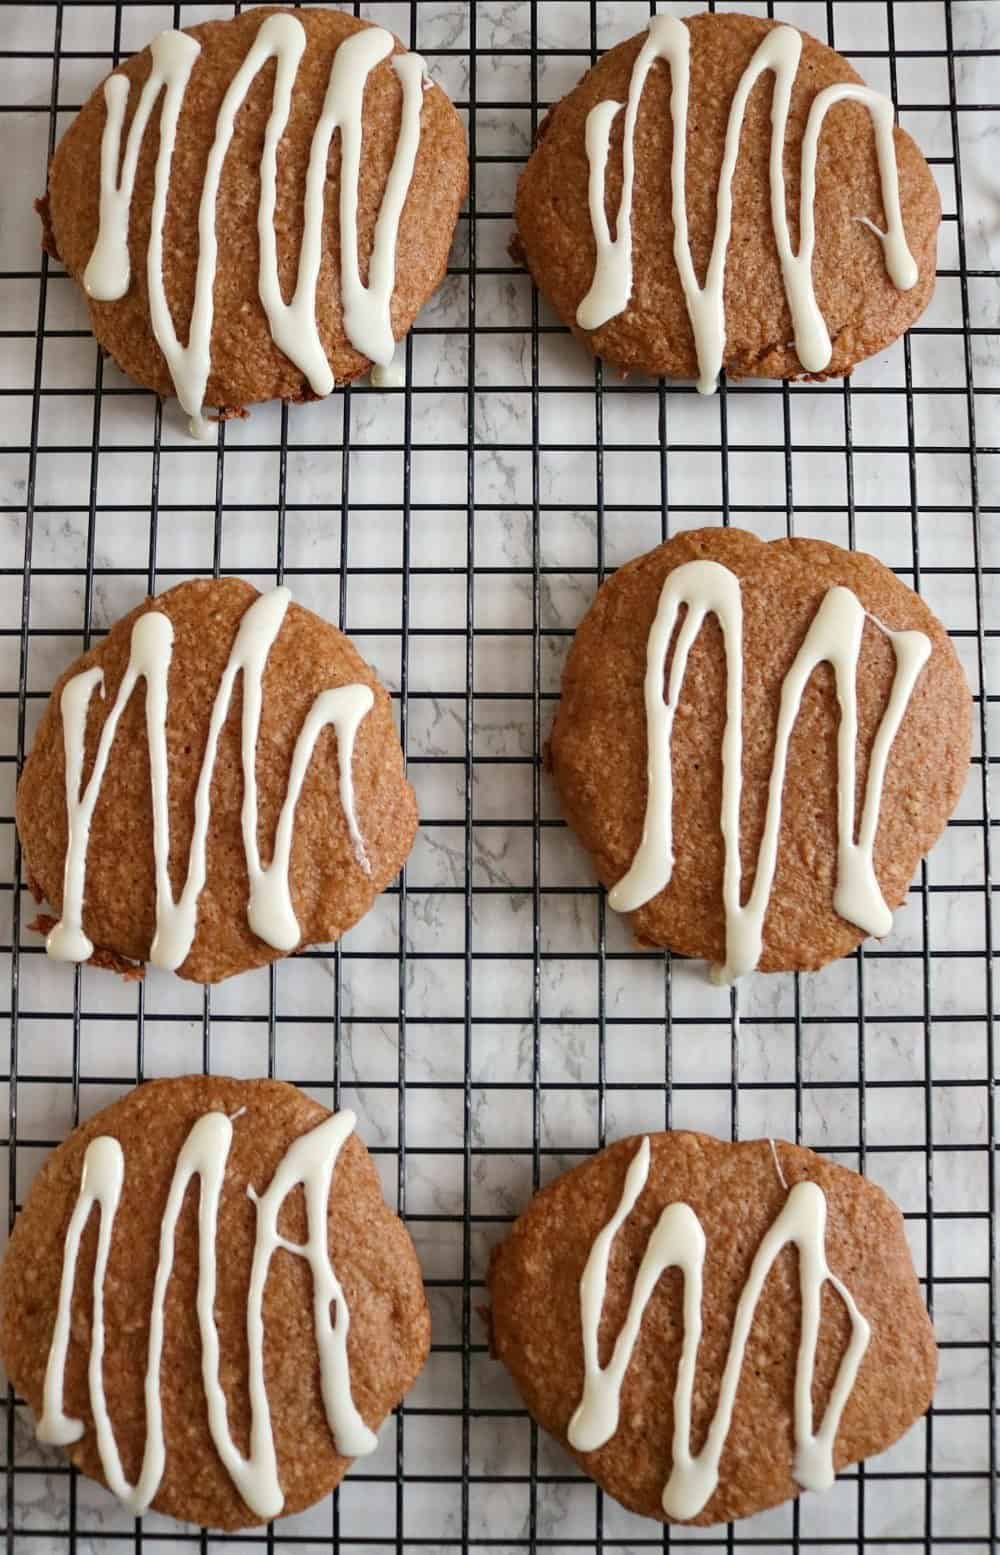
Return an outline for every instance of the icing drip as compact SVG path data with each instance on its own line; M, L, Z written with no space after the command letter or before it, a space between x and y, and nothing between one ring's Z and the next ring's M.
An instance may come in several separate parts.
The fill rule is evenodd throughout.
M369 377L371 387L382 390L395 389L405 386L405 367L403 362L398 356L386 365L376 364L371 370Z
M642 92L652 63L663 58L670 67L673 144L670 169L674 259L679 274L694 335L699 371L698 392L711 394L723 363L725 342L724 280L732 220L732 187L746 107L757 79L768 70L774 73L769 174L772 221L799 359L806 372L819 373L830 363L833 348L812 287L812 264L815 241L814 206L818 142L827 111L838 101L855 101L867 108L873 122L887 231L865 223L881 241L890 278L901 291L913 288L919 272L907 244L900 205L892 103L882 95L855 83L836 83L815 94L801 145L800 240L798 254L793 251L788 227L784 173L784 146L792 89L800 61L802 38L796 29L781 25L769 30L744 71L731 104L717 194L716 228L704 286L699 286L690 253L686 191L686 154L690 76L690 32L678 18L662 15L651 18L647 36L633 67L625 109L622 190L612 239L605 211L606 173L612 124L623 105L609 99L597 104L588 115L584 137L589 166L589 207L597 253L592 285L576 311L582 329L595 330L627 308L632 291L632 212L635 132Z
M146 682L145 711L151 778L156 895L156 928L149 960L156 966L175 971L187 957L197 930L198 901L205 884L211 788L219 738L226 720L237 677L243 676L241 750L244 790L241 820L250 891L247 914L251 930L272 947L287 952L296 948L302 935L291 902L289 873L295 811L316 742L324 727L331 725L337 733L340 801L359 867L370 873L355 810L352 774L353 750L358 728L375 701L370 687L356 683L323 691L312 705L296 741L286 793L277 825L271 864L264 866L259 855L256 753L263 698L263 678L270 649L279 634L291 595L283 586L259 597L243 615L214 703L194 801L194 824L183 890L175 902L170 879L169 772L167 741L168 681L173 648L173 628L169 616L154 609L142 614L133 626L129 661L114 703L102 727L92 773L81 794L88 710L95 687L103 691L103 672L95 666L68 680L61 697L65 759L68 832L61 919L48 935L47 952L54 960L87 961L94 949L82 926L86 863L92 819L120 718L140 678Z
M412 53L394 57L393 66L403 87L402 119L396 153L376 223L374 243L369 263L369 287L361 284L358 258L357 209L362 133L361 108L365 78L377 62L392 50L392 36L380 28L353 35L346 43L357 42L356 50L345 55L343 43L336 53L324 117L336 113L342 140L340 211L341 255L341 279L345 330L350 340L377 364L387 366L392 360L395 347L389 309L394 282L396 235L418 148L423 91L424 60ZM349 107L335 107L341 94Z
M259 246L258 290L274 342L306 376L315 395L328 396L335 383L319 332L315 299L323 251L324 207L330 148L334 133L340 130L340 270L345 333L354 347L379 365L391 363L394 347L391 317L398 229L418 154L425 65L422 57L411 52L390 58L402 88L401 123L393 160L376 223L367 286L360 278L357 219L363 131L361 108L370 71L393 54L394 38L384 29L372 27L345 37L334 54L324 105L313 134L305 188L302 238L293 300L284 302L279 278L276 229L278 149L288 121L294 84L307 41L303 25L289 11L268 16L224 96L208 160L198 212L198 263L188 344L183 347L177 338L163 280L163 235L178 120L200 44L181 31L162 32L151 45L152 67L128 133L120 178L117 173L130 82L122 75L111 75L105 84L106 121L102 138L98 238L84 274L84 287L95 300L115 301L127 292L130 276L128 242L130 210L141 143L157 98L164 89L147 258L147 278L152 331L168 363L177 398L191 419L192 434L205 440L213 431L201 413L210 371L217 257L216 206L221 177L238 113L261 69L274 58L276 72L260 167L261 183L257 222Z
M67 1446L84 1435L84 1422L66 1416L63 1406L66 1361L71 1336L72 1304L81 1236L95 1204L100 1212L88 1374L89 1396L103 1473L112 1492L131 1510L140 1515L154 1499L167 1463L160 1379L163 1346L165 1304L173 1266L177 1225L191 1180L199 1177L197 1310L209 1428L216 1450L241 1497L258 1517L278 1517L284 1505L264 1375L263 1294L272 1257L279 1248L308 1261L313 1279L315 1336L319 1352L325 1412L337 1450L350 1458L373 1452L378 1440L360 1417L352 1399L347 1349L350 1314L328 1255L328 1204L334 1170L343 1144L354 1128L355 1115L345 1110L295 1140L279 1164L266 1194L248 1193L256 1206L257 1223L246 1315L251 1415L250 1455L243 1457L229 1432L226 1398L220 1380L220 1344L215 1318L218 1211L232 1135L232 1121L222 1112L209 1112L195 1122L178 1156L161 1224L159 1249L150 1316L145 1385L146 1442L138 1481L132 1486L123 1470L104 1391L104 1291L110 1247L124 1179L124 1156L118 1140L104 1135L93 1139L86 1150L79 1193L66 1237L57 1314L46 1367L43 1412L36 1431L42 1442ZM305 1244L291 1243L277 1233L278 1215L290 1192L300 1184L304 1187L308 1230Z
M94 300L115 301L126 295L130 281L128 226L140 147L156 100L165 88L161 111L159 152L154 175L155 195L168 184L177 123L193 65L201 47L192 37L180 32L164 32L150 44L151 70L142 90L129 132L119 177L117 170L121 153L121 135L130 92L128 77L111 73L104 85L106 120L101 143L98 235L83 277L84 289Z
M825 1253L826 1199L819 1186L806 1180L794 1184L780 1213L760 1243L739 1300L714 1415L700 1454L690 1451L691 1417L702 1325L703 1279L706 1245L702 1225L689 1205L675 1202L663 1210L647 1244L636 1278L628 1311L607 1366L599 1366L598 1334L614 1237L634 1207L648 1178L651 1145L645 1137L628 1169L620 1204L594 1241L579 1286L585 1369L584 1392L567 1430L570 1444L580 1452L595 1452L617 1433L621 1392L647 1306L662 1272L677 1267L683 1275L683 1341L675 1386L671 1475L663 1491L662 1506L668 1517L682 1521L696 1517L716 1490L719 1464L728 1435L748 1338L764 1283L781 1250L789 1243L797 1248L802 1309L794 1391L795 1479L804 1489L828 1489L834 1481L833 1455L838 1427L870 1339L870 1327L844 1283L829 1269ZM813 1431L812 1389L821 1315L822 1287L828 1281L848 1309L852 1336L840 1362L820 1428Z
M648 640L644 691L647 737L647 799L642 838L630 869L608 895L614 911L634 911L670 884L673 866L671 734L690 652L707 614L714 614L722 630L726 659L726 719L722 747L722 832L724 844L723 892L726 924L726 965L712 975L726 983L754 969L761 958L763 927L777 864L782 797L789 744L805 689L816 667L826 661L834 670L840 717L838 736L837 872L833 906L838 914L871 935L885 936L893 923L875 874L873 855L889 753L920 673L931 652L930 638L918 631L893 631L877 622L893 646L896 668L889 701L878 727L871 752L857 842L854 837L857 735L857 672L866 615L854 593L838 585L827 592L782 684L765 819L752 891L745 905L741 905L740 815L742 791L743 699L742 599L739 580L729 569L714 561L696 560L675 568L665 580ZM663 690L666 658L681 605L687 608L673 654L666 699Z

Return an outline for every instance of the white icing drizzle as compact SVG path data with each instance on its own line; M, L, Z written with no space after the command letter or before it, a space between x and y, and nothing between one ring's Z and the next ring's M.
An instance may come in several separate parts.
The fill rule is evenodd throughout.
M260 167L261 183L257 222L259 245L259 294L274 342L306 376L315 395L329 395L335 382L319 333L315 301L323 250L324 203L331 141L336 130L341 136L340 207L341 290L345 333L353 346L378 364L388 365L394 352L391 311L399 226L419 147L425 64L414 52L392 57L391 64L402 86L401 128L376 224L367 286L360 279L357 216L363 130L363 96L370 72L393 53L394 39L385 29L370 27L346 37L335 50L324 104L312 138L305 190L302 236L294 297L285 303L279 278L275 224L278 149L288 121L294 84L307 39L302 23L288 11L268 16L225 94L207 164L198 213L198 258L193 309L187 346L178 341L163 282L163 235L178 120L200 44L183 32L165 31L151 44L152 66L128 133L120 178L117 173L130 82L122 75L111 75L105 84L106 121L102 139L98 238L84 274L84 287L95 300L114 301L126 294L130 278L128 243L130 211L140 147L155 101L164 88L146 265L152 331L164 354L179 401L191 420L192 434L204 440L213 434L201 412L210 371L217 257L216 206L222 172L240 108L263 65L275 58L276 72Z
M86 864L92 818L121 716L140 678L146 682L145 710L151 781L156 892L156 929L149 959L155 966L176 971L188 954L197 930L198 901L205 884L212 781L218 744L239 674L243 676L241 750L244 787L241 821L250 890L247 914L251 930L272 947L287 952L297 947L302 935L291 902L289 872L296 807L317 740L324 727L331 724L337 733L340 801L359 868L371 872L355 811L352 768L354 744L359 726L375 701L370 687L359 683L326 690L313 702L295 744L286 793L277 825L271 864L263 866L259 852L256 753L263 698L263 678L270 650L280 631L291 596L283 586L259 597L243 615L214 703L194 803L194 823L183 890L175 902L170 879L169 772L167 741L168 681L173 648L173 627L166 613L150 609L133 625L129 661L115 700L103 724L91 776L80 793L88 712L95 687L103 691L103 672L95 666L68 680L60 696L65 758L68 833L61 918L47 937L47 953L57 961L87 961L95 948L82 927Z
M756 81L766 70L774 73L769 174L772 220L799 360L808 373L822 372L832 357L832 345L812 287L812 262L815 243L814 200L819 137L827 111L838 101L857 101L867 109L873 121L887 231L865 222L882 243L888 273L899 290L910 290L917 282L918 270L906 240L900 204L891 101L865 86L838 82L815 94L801 145L800 237L798 254L793 251L788 227L784 173L784 144L792 90L801 55L802 37L796 29L781 25L768 31L743 73L731 104L718 186L715 233L704 286L698 284L690 252L686 190L686 154L690 74L690 32L678 18L662 15L651 18L648 34L633 67L625 109L622 190L612 239L605 211L606 173L612 123L623 105L611 100L601 101L589 112L584 135L589 166L589 207L597 253L592 285L576 311L582 329L595 330L627 308L632 291L632 213L635 131L642 92L650 68L657 59L666 60L670 67L673 140L670 172L674 259L679 273L694 336L699 370L698 392L712 393L723 362L725 342L724 280L732 220L732 186L747 103Z
M748 1338L764 1283L781 1250L789 1243L797 1248L802 1309L794 1394L795 1480L803 1489L827 1490L834 1481L833 1455L838 1427L870 1339L870 1327L845 1285L829 1268L825 1255L826 1197L816 1184L801 1180L790 1189L786 1203L758 1247L738 1304L714 1414L701 1452L694 1456L690 1449L691 1417L702 1323L703 1277L706 1246L702 1225L689 1205L675 1202L664 1208L650 1237L637 1274L628 1310L607 1366L599 1366L598 1334L614 1237L634 1207L648 1178L651 1145L645 1137L628 1168L620 1203L594 1241L579 1286L585 1369L584 1393L567 1429L570 1444L580 1452L595 1452L616 1434L619 1421L620 1393L647 1306L662 1272L677 1267L683 1275L683 1339L675 1386L671 1475L663 1491L662 1506L669 1519L686 1520L698 1515L717 1487L719 1462L728 1436ZM828 1281L848 1309L852 1336L842 1357L818 1431L813 1430L812 1390L821 1315L822 1287Z
M98 235L82 279L86 292L96 300L116 301L126 294L131 279L128 240L129 215L140 149L156 99L165 88L160 120L160 143L154 183L157 192L168 183L178 119L193 66L201 46L185 32L166 32L157 36L150 45L151 71L143 87L129 131L120 173L121 135L130 92L130 82L124 74L112 73L104 84L106 119L101 145Z
M220 1380L220 1344L215 1317L218 1211L232 1136L232 1122L223 1112L209 1112L195 1122L178 1156L160 1228L159 1254L150 1315L145 1384L146 1440L138 1482L133 1486L124 1474L104 1391L104 1290L108 1259L125 1173L124 1155L117 1139L100 1135L87 1146L79 1192L65 1240L59 1299L44 1381L44 1408L36 1432L42 1442L68 1446L84 1434L84 1423L64 1413L65 1367L71 1335L73 1296L81 1236L95 1203L101 1212L93 1283L93 1312L88 1370L88 1388L102 1470L112 1492L132 1511L140 1515L154 1499L166 1466L161 1383L165 1304L172 1271L178 1221L191 1180L199 1177L197 1310L202 1352L202 1376L212 1440L237 1491L255 1514L268 1520L279 1515L284 1505L264 1373L263 1295L272 1257L279 1248L307 1260L313 1279L314 1317L325 1411L337 1451L351 1458L371 1453L378 1442L357 1411L352 1398L347 1350L350 1314L328 1254L328 1204L337 1158L356 1121L353 1113L344 1110L292 1142L263 1196L247 1190L256 1207L256 1232L246 1314L251 1414L250 1455L244 1458L230 1435L226 1399ZM307 1242L291 1243L277 1233L278 1215L290 1192L301 1183L305 1191Z
M828 662L834 670L840 717L838 734L837 873L833 905L836 912L871 935L885 936L893 920L876 878L873 855L889 753L918 678L931 652L930 638L918 631L893 631L876 621L893 646L896 666L891 692L872 745L857 842L854 837L857 736L857 672L866 613L853 592L839 585L828 590L782 683L764 826L752 890L745 905L741 905L740 815L742 794L743 694L742 600L739 579L725 565L697 559L676 568L666 577L648 639L644 691L647 738L647 798L642 838L631 867L608 895L614 911L633 912L670 884L673 866L671 733L692 646L708 613L715 614L722 632L726 658L726 719L722 747L723 778L721 826L724 844L723 894L726 924L726 963L712 975L726 983L754 969L761 958L763 927L777 864L782 800L789 744L806 686L819 663ZM681 605L687 607L674 650L666 699L663 690L666 658Z

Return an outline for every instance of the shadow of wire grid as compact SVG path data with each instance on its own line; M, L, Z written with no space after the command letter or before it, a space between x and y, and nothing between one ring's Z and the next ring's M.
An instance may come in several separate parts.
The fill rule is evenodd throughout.
M207 450L188 441L177 408L131 386L95 349L78 289L39 253L32 207L53 142L111 64L165 27L232 13L232 6L67 3L0 10L6 176L0 189L2 614L3 982L9 991L8 1170L2 1179L12 1217L46 1153L72 1126L143 1078L200 1069L293 1079L325 1101L349 1103L416 1240L430 1288L436 1341L428 1368L368 1459L330 1500L240 1544L292 1549L690 1547L766 1551L988 1549L993 1541L995 1269L989 775L998 758L998 462L998 2L740 4L803 26L847 53L872 85L890 92L935 169L944 202L937 294L918 328L844 384L723 386L716 398L603 375L558 325L507 254L514 183L540 117L605 47L642 28L650 6L637 3L370 4L359 9L420 49L469 122L473 185L447 280L406 343L406 389L378 394L364 383L309 408L260 407ZM680 527L718 522L826 538L874 552L926 597L951 630L977 696L975 758L962 804L884 940L810 977L752 978L735 997L706 985L700 967L634 949L561 821L540 760L569 636L605 572ZM870 1174L900 1202L942 1346L936 1408L895 1449L815 1496L727 1529L662 1531L606 1500L529 1422L487 1347L478 1311L488 1250L534 1189L608 1138L664 1124L800 1140ZM297 598L347 629L393 689L424 825L403 880L341 944L204 991L152 971L142 986L46 963L32 920L12 824L15 777L54 678L79 651L143 596L190 574L225 572L290 584ZM35 1440L26 1408L6 1396L5 1547L29 1554L222 1545L155 1515L139 1523Z

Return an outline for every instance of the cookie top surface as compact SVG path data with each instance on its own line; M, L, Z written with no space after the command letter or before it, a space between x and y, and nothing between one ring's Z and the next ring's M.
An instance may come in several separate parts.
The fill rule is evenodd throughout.
M550 744L552 769L565 816L584 844L617 910L629 911L638 941L709 959L734 977L757 966L766 971L815 969L853 948L868 933L884 935L918 865L955 807L968 771L971 728L969 687L946 632L924 603L876 559L813 539L763 542L743 531L719 528L686 532L621 568L603 586L573 638ZM858 721L856 745L839 714L834 668ZM680 655L673 626L688 619L693 605L701 624ZM649 698L657 737L647 740ZM783 694L788 709L778 741ZM651 753L660 765L650 784ZM716 607L728 621L726 637Z
M166 966L195 981L214 982L310 944L333 941L362 916L399 870L411 847L417 823L414 795L406 779L389 696L345 635L277 590L263 596L240 579L192 580L138 606L61 676L46 707L17 790L17 823L32 889L63 915L49 948L59 959L82 960L90 954ZM66 737L81 769L67 775ZM157 858L168 876L157 879Z
M372 359L385 360L444 275L450 241L468 179L464 129L445 92L423 80L423 63L387 33L340 11L264 7L162 36L124 64L91 97L60 142L50 167L47 216L55 249L70 273L88 286L93 333L126 374L164 396L178 391L224 409L273 398L310 399L367 370ZM161 262L156 263L160 219L154 208L163 112L177 113L162 227ZM162 81L136 152L132 198L128 198L129 133L143 97ZM121 195L109 184L101 214L101 146L117 150L120 118ZM262 174L271 166L275 188L271 220L262 209ZM231 137L221 166L213 170L212 147L231 119ZM198 341L195 353L164 349L168 324L179 342ZM370 264L380 210L386 227L379 264ZM257 221L274 237L274 256L261 255ZM215 239L217 254L195 236L200 220ZM307 176L315 146L315 199L307 194ZM342 178L342 151L346 145L353 172ZM265 312L261 268L273 299ZM192 323L197 298L204 313Z
M660 16L646 32L613 48L549 114L518 186L516 212L519 246L535 280L562 318L595 353L627 371L696 379L708 390L720 366L733 376L788 377L841 375L897 337L924 310L934 286L940 200L931 170L907 133L891 129L892 104L872 93L865 101L839 99L842 88L862 86L861 77L833 50L798 30L740 14L704 14L683 21ZM689 69L688 111L676 104L678 123L686 123L683 200L674 194L673 82L680 81ZM772 111L788 92L782 176L771 186ZM800 243L809 226L810 206L801 218L804 167L815 172L812 263ZM731 230L726 244L723 186L728 133L732 179ZM632 199L622 201L625 141L635 151ZM785 212L788 252L782 262L773 209ZM815 157L802 147L809 124L818 126ZM604 187L591 210L591 170ZM606 256L599 269L600 228L606 221ZM898 233L891 180L898 172ZM740 122L740 84L749 90ZM871 225L891 234L885 247ZM689 304L677 255L688 274Z
M144 1084L78 1128L44 1163L16 1224L0 1275L0 1351L10 1379L38 1418L43 1439L62 1443L75 1463L140 1510L143 1502L182 1520L230 1530L308 1507L335 1486L416 1377L429 1350L429 1318L416 1256L406 1229L383 1201L378 1175L346 1112L334 1115L289 1084L190 1076ZM100 1373L112 1437L99 1444L88 1374L94 1331L95 1264L108 1237L103 1281L103 1363ZM147 1378L156 1326L162 1346L150 1397ZM162 1426L163 1461L156 1463L157 1415ZM199 1288L215 1321L198 1316ZM72 1288L61 1296L60 1283L67 1268ZM205 1390L202 1355L215 1387Z
M898 1211L879 1187L799 1146L765 1140L734 1144L695 1133L676 1132L621 1140L555 1181L535 1197L493 1256L488 1279L494 1352L509 1368L530 1412L607 1492L635 1512L665 1520L710 1524L743 1517L792 1497L804 1483L818 1489L847 1464L885 1449L928 1407L936 1376L936 1349ZM817 1338L803 1362L812 1375L812 1421L796 1423L794 1402L803 1306L800 1277L820 1300ZM675 1409L690 1405L688 1444L695 1463L680 1465L674 1453ZM696 1303L700 1273L702 1330L696 1347L683 1302ZM719 1420L717 1483L706 1438L713 1418ZM742 1293L751 1306L749 1325L741 1337L736 1314ZM694 1362L686 1385L678 1380L682 1351ZM841 1414L832 1401L838 1376L847 1390ZM632 1302L636 1328L620 1340ZM820 1444L804 1440L813 1428Z

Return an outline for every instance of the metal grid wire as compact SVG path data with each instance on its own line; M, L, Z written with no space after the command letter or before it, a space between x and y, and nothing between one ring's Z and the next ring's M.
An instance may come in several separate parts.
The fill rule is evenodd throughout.
M846 384L722 386L717 397L602 374L557 325L506 253L514 182L541 114L606 46L643 26L647 4L374 4L360 9L421 50L468 120L473 181L446 284L406 342L406 388L378 394L361 383L317 407L259 409L207 450L186 442L178 417L100 360L73 284L38 252L30 205L57 137L104 71L163 27L231 13L232 6L4 5L0 13L5 176L0 208L3 364L0 368L0 665L4 840L2 953L9 970L8 1174L11 1219L44 1155L74 1123L145 1077L200 1068L291 1078L328 1102L350 1102L423 1258L436 1326L432 1361L379 1447L320 1508L238 1542L278 1547L698 1547L767 1550L983 1549L995 1544L995 1119L989 794L991 717L998 701L997 385L996 176L988 161L1000 43L998 3L741 4L804 26L849 54L872 84L891 92L939 176L945 210L936 301L916 330ZM962 806L898 915L892 936L813 976L753 979L736 994L707 987L691 965L633 947L558 818L540 758L571 630L607 570L680 527L739 522L765 536L811 533L876 552L927 597L952 632L975 691L975 759ZM486 1348L478 1312L487 1251L535 1187L610 1137L666 1124L799 1139L869 1173L900 1201L942 1346L941 1380L933 1412L892 1452L841 1477L835 1489L726 1530L665 1530L622 1513L534 1429ZM403 878L343 944L205 991L152 973L144 985L48 965L35 935L13 828L14 780L49 688L64 664L140 597L191 574L221 572L279 581L350 632L397 694L400 729L423 814L421 836ZM4 1431L6 1549L24 1553L209 1545L206 1537L153 1516L137 1523L35 1441L26 1409L8 1394Z

